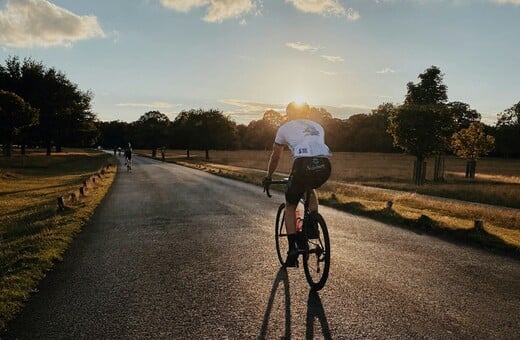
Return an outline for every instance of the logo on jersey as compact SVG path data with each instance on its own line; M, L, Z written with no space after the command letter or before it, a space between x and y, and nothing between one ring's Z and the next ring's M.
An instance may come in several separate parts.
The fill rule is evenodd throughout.
M315 127L311 126L307 126L305 130L304 131L304 135L307 136L319 136L319 132Z

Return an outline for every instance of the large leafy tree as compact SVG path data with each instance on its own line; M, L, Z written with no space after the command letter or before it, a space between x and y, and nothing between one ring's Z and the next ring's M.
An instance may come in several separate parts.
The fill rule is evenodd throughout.
M38 111L34 109L19 96L12 92L4 91L0 89L0 135L1 141L4 145L4 155L11 156L12 143L15 137L20 133L22 129L35 123L38 117Z
M392 138L387 131L389 122L390 115L395 108L393 104L387 103L380 105L369 114L356 114L349 117L344 123L345 128L343 135L345 141L343 149L347 151L360 152L390 152L394 150L392 142Z
M197 148L204 150L206 159L209 159L209 149L227 149L234 148L237 143L236 123L220 111L215 109L205 110L200 109L196 110L182 111L175 119L172 125L172 132L174 139L174 144L187 149L187 158L190 158L190 150Z
M472 122L468 127L457 132L451 137L451 147L455 154L460 157L468 160L466 168L466 178L475 178L476 163L480 156L488 154L493 149L495 138L492 136L486 134L484 128L484 124L477 122Z
M205 151L205 158L209 161L209 149L232 149L236 142L236 123L228 116L224 115L221 111L212 109L196 114L194 118L195 122L195 131L197 132L198 136L199 147Z
M112 148L116 149L119 147L124 147L130 141L129 124L125 122L117 121L111 121L109 122L96 122L96 126L99 132L99 136L98 143L106 148Z
M152 157L156 156L157 148L166 146L168 143L168 132L171 122L166 115L158 111L149 111L142 115L134 124L135 144L144 147L152 149Z
M94 126L95 115L90 111L90 103L92 99L92 92L84 92L68 79L65 74L53 68L47 68L41 62L37 62L31 59L25 59L22 64L16 56L6 59L6 66L0 66L0 88L16 93L33 107L39 110L38 136L46 146L48 156L51 152L51 147L54 143L59 151L64 144L87 144L83 138L91 140L94 136L95 131Z
M195 120L195 116L203 110L196 110L192 109L188 111L184 111L180 112L174 120L171 126L170 130L170 134L172 137L172 145L176 148L181 148L186 149L186 153L187 159L190 159L190 151L194 149L197 137L196 133Z
M473 122L479 122L481 119L481 115L475 109L471 109L470 105L462 102L455 101L453 102L449 102L447 105L448 110L450 111L453 117L454 123L454 132L464 129L468 128Z
M437 66L432 66L419 75L420 82L416 84L409 82L407 86L407 94L403 105L392 112L388 129L394 140L394 144L416 157L413 180L415 184L422 185L425 180L425 159L434 154L440 154L446 149L447 141L453 131L453 117L447 107L446 103L448 99L447 92L447 86L443 84L443 75ZM443 169L440 158L438 164L436 160L435 178L439 177L437 169Z

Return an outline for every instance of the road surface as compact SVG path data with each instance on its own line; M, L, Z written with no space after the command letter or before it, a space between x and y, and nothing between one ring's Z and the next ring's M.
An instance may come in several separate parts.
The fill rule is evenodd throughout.
M302 269L281 270L277 260L273 235L275 212L283 196L277 193L269 200L258 187L178 166L136 156L132 173L121 170L107 196L91 220L77 236L64 258L43 281L21 314L9 324L4 339L357 339L361 338L380 339L468 339L473 338L518 339L520 335L520 261L469 247L455 244L324 207L320 210L328 223L332 241L332 262L329 280L322 291L311 295Z

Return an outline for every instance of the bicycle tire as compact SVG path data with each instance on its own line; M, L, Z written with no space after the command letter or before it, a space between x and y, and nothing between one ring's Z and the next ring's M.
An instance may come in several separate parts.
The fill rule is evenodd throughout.
M278 258L281 265L284 266L285 264L288 248L287 234L285 226L285 203L281 203L279 207L277 212L275 226L275 241L277 253Z
M304 263L304 270L306 278L311 288L311 291L317 291L323 288L329 276L330 264L330 240L328 230L325 221L321 215L317 213L316 220L318 226L319 238L315 239L307 239L308 247L308 252L304 258L303 265ZM320 266L322 263L323 267Z

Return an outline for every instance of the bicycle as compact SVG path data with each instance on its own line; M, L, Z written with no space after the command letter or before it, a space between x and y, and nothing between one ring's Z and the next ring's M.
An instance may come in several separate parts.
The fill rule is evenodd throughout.
M307 198L313 189L307 189L297 208L297 213L296 220L297 224L298 256L302 255L305 275L312 291L317 291L323 288L328 278L330 266L330 242L328 230L324 218L319 214L311 214ZM278 259L281 264L284 268L288 249L287 234L285 224L285 203L281 203L278 209L275 222L275 240ZM268 197L272 197L269 191L270 184L281 184L285 185L289 182L287 178L282 180L271 180L264 183L264 190ZM302 204L304 213L303 218L299 217L298 213Z
M127 172L130 172L132 169L131 164L132 166L132 162L131 158L126 157L125 160L125 164L127 168Z

